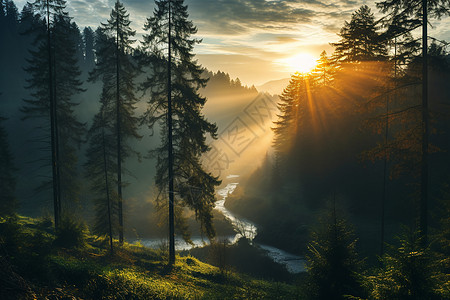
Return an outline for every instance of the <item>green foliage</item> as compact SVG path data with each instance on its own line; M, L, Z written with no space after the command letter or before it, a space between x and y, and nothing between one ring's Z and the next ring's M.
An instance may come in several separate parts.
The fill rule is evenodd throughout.
M212 212L215 200L215 187L221 183L218 178L205 171L200 160L201 156L210 150L206 142L207 136L217 138L217 126L209 122L201 112L207 100L198 91L206 86L207 79L202 76L204 70L195 59L194 46L201 41L191 37L197 32L197 28L188 19L187 7L182 0L162 1L156 1L156 8L153 16L148 18L144 27L147 33L144 38L142 51L146 54L142 61L142 68L150 68L149 75L140 87L149 94L148 107L143 116L143 120L152 130L157 124L161 126L162 143L160 147L150 152L150 155L157 158L157 172L155 180L157 186L160 191L166 191L169 183L168 172L169 160L167 152L169 145L167 117L168 112L169 74L170 69L172 111L171 116L173 120L173 165L175 188L177 197L176 204L193 210L204 232L211 239L215 234L212 222ZM168 66L169 57L166 48L172 49L171 56L171 65ZM169 23L172 37L168 48ZM166 200L166 192L162 192L160 197ZM167 21L169 17L169 9L171 21Z
M39 219L38 220L37 225L40 229L45 230L51 230L54 225L54 223L52 217L48 214L45 215Z
M73 23L65 10L65 1L58 0L48 1L36 0L33 4L30 19L42 19L46 14L46 5L49 4L51 16L50 20L52 61L49 63L48 50L48 42L43 25L33 29L36 39L34 43L35 47L30 50L30 58L25 69L28 76L26 88L30 91L30 97L24 100L24 105L21 109L24 120L37 119L34 136L39 145L51 144L50 137L50 127L51 112L49 83L51 78L55 96L57 127L55 134L58 139L58 144L54 144L58 151L58 173L61 197L60 202L65 208L70 207L79 200L80 184L77 167L78 162L77 149L81 143L85 128L83 123L78 121L75 114L75 110L79 103L74 100L74 96L84 91L81 87L82 83L80 79L81 73L76 55L76 40L81 36L77 26ZM48 175L51 165L40 161L48 162L50 154L46 151L47 147L32 149L37 151L35 162L39 162L38 166ZM51 181L43 181L38 190L47 189L51 186ZM53 75L49 75L49 64L52 65Z
M86 224L82 220L74 218L73 216L63 215L60 225L56 233L56 237L54 243L57 246L65 248L82 248L86 246L87 230Z
M224 238L223 239L211 242L210 249L210 259L213 263L212 264L218 267L221 273L221 274L226 275L226 274L230 268L229 263L229 254L230 256L229 249L230 247L228 239Z
M87 247L72 249L61 248L54 250L54 236L41 227L41 221L20 217L13 219L0 221L1 249L6 245L4 237L9 235L8 244L15 239L14 250L9 246L15 257L8 257L8 262L17 272L17 276L28 288L25 295L35 295L29 299L44 299L48 298L63 299L73 297L85 299L290 299L302 299L298 289L288 284L254 279L231 271L224 277L218 268L204 263L190 256L177 258L177 262L169 268L158 251L126 243L112 255L105 248L98 248L92 237L87 238ZM61 227L70 227L77 232L82 227L63 217ZM3 252L0 252L0 259L4 258ZM8 297L15 294L7 292ZM23 295L17 298L27 299ZM0 285L5 276L0 278ZM6 266L2 260L2 268ZM4 274L0 269L0 275Z
M318 228L311 232L311 240L308 246L309 253L307 256L307 277L306 292L309 299L344 299L348 296L362 296L362 290L359 273L362 271L362 262L358 257L356 249L356 240L352 230L344 219L337 217L334 211L328 213L321 220Z
M231 280L233 272L243 273L258 278L262 278L270 280L275 279L288 282L294 277L287 271L285 267L275 262L269 258L263 249L249 244L248 240L241 238L238 243L231 245L227 245L222 242L218 245L213 245L190 249L187 253L207 263L218 267L220 276L216 278L220 282Z
M43 280L48 280L48 258L52 251L53 236L42 230L36 224L36 223L18 216L13 216L8 218L0 220L0 256L8 261L8 263L13 264L21 275L27 277L34 277L38 276Z
M141 137L138 133L138 119L135 115L137 100L135 93L135 80L139 73L139 69L131 56L134 33L130 26L131 22L125 7L120 1L116 1L108 20L96 30L95 46L96 56L96 66L90 74L90 81L95 82L100 80L102 84L102 92L100 96L100 110L94 117L94 121L89 132L90 143L87 152L88 160L86 168L91 180L91 189L95 194L94 202L96 207L95 230L96 234L108 234L111 238L118 230L120 242L123 243L123 200L122 189L124 185L122 181L122 175L126 170L122 165L127 158L133 155L140 156L130 144L129 139L140 139ZM116 192L111 188L116 185Z
M439 266L434 255L428 247L424 247L418 232L406 231L398 239L399 245L389 245L387 253L381 259L383 266L374 276L369 276L367 283L371 299L409 299L413 300L426 299L444 299L444 291L439 291L439 289L447 289L447 297L448 295L448 282L439 282Z
M14 215L7 217L0 217L0 246L1 256L5 255L14 254L19 248L20 243L22 235L22 228L18 222L18 217Z

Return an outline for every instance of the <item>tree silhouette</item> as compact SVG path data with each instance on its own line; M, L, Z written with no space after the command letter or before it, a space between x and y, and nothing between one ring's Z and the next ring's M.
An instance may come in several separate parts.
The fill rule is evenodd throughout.
M207 100L198 93L200 88L205 86L207 80L201 77L204 70L194 59L193 46L201 41L190 37L198 31L188 17L187 7L182 0L164 0L156 2L156 8L152 17L148 18L144 28L149 33L144 36L143 48L149 57L143 61L143 66L149 66L152 70L141 87L149 93L148 108L142 119L152 128L157 124L161 124L162 132L162 145L150 153L157 157L157 168L156 183L160 191L166 191L168 186L169 200L169 263L173 263L175 259L174 230L175 224L174 218L175 192L180 200L179 205L187 206L195 211L196 218L200 221L202 229L209 237L213 237L215 233L212 223L212 211L215 200L215 186L220 184L220 180L204 170L199 157L210 149L206 144L206 135L216 138L217 127L206 120L200 111Z
M303 76L300 74L293 74L287 87L283 91L279 98L279 101L277 105L280 112L278 116L278 120L274 122L275 127L273 128L274 134L273 144L277 153L279 160L283 155L286 155L292 148L293 140L295 139L298 127L298 115L300 102L300 98L305 91L305 84Z
M450 7L447 0L410 0L406 1L394 0L388 0L377 3L377 7L384 13L391 12L390 16L391 22L398 27L400 32L408 32L415 28L420 24L422 28L422 125L421 174L420 210L419 223L420 232L423 236L422 242L427 244L428 216L428 179L429 125L428 98L428 29L428 18L439 18L450 15Z
M309 299L347 299L346 296L362 296L362 289L359 280L359 273L361 270L362 262L358 257L356 250L356 240L352 231L347 223L344 219L338 217L334 208L327 212L326 216L321 219L319 227L311 233L311 240L308 245L307 266L307 294Z
M439 295L439 291L441 284L439 281L439 269L434 256L430 249L422 246L421 235L417 232L405 231L398 239L398 245L388 245L387 252L383 255L381 259L383 266L374 276L369 276L366 283L369 287L371 299L409 299L413 300L426 299L445 299L445 295Z
M84 59L85 69L87 70L91 70L93 69L95 65L94 44L94 39L95 39L93 30L89 27L85 27L83 31L84 52Z
M373 13L367 5L363 5L355 12L353 14L350 22L346 22L338 35L342 38L338 43L331 43L335 48L333 55L334 60L342 62L357 62L379 60L384 59L386 52L386 46L381 39L377 29Z
M45 31L43 27L34 28L37 47L29 51L31 57L28 61L28 65L25 69L29 75L27 88L31 90L31 99L24 99L25 104L21 110L24 114L23 119L37 118L43 121L41 125L44 130L43 140L48 141L48 132L50 136L53 196L55 219L55 227L59 225L62 208L62 204L71 205L77 200L79 189L77 182L76 168L77 164L76 147L80 144L84 130L84 125L76 120L74 109L78 104L72 100L74 95L83 91L81 87L80 74L76 57L76 46L72 37L77 34L65 9L65 1L42 1L38 0L32 4L37 16L46 16L45 20L41 24L46 26ZM33 18L30 24L36 24L37 20ZM50 183L44 182L41 187L46 187ZM50 128L44 123L50 121Z
M117 186L119 233L119 243L123 244L123 196L122 192L123 184L122 179L123 169L122 164L127 157L138 154L127 144L127 139L132 138L139 139L142 137L137 133L138 122L138 118L134 116L135 107L137 100L135 93L135 86L134 81L138 75L138 70L131 57L132 47L134 40L130 39L135 35L135 31L131 30L130 25L129 16L123 4L117 1L113 9L107 22L103 24L97 31L97 40L96 44L97 64L90 76L90 81L102 80L103 86L102 101L114 101L115 105L115 112L104 112L109 116L114 115L115 119L114 124L115 128L117 169Z

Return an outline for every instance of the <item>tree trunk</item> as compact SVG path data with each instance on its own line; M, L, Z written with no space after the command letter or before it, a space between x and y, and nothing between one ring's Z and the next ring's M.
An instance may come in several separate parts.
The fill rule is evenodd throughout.
M113 252L112 228L111 211L111 205L109 189L108 175L107 168L106 150L105 135L104 129L105 125L104 121L104 117L103 110L101 114L102 116L102 138L103 156L104 170L105 182L105 186L107 201L108 219L109 239L110 245L110 249L111 255Z
M47 19L47 41L48 59L49 73L48 82L50 106L51 144L52 166L52 174L53 196L54 212L55 230L59 229L60 219L60 209L58 185L58 175L57 144L55 126L56 128L56 109L54 93L53 68L53 60L51 46L51 34L50 21L49 0L46 1Z
M168 115L167 119L168 125L168 160L169 192L169 264L175 264L175 248L174 225L174 189L173 166L173 152L172 129L172 110L171 87L171 13L170 0L168 2L168 20L169 24L168 35Z
M123 245L124 238L123 231L123 208L122 187L121 164L121 131L120 120L121 122L120 113L120 96L119 92L120 90L119 83L120 85L119 74L119 69L120 65L119 58L120 51L119 44L119 14L117 9L116 23L117 21L116 30L116 37L117 41L116 46L116 116L117 138L117 164L118 168L117 175L118 200L119 228L119 244Z
M420 233L422 237L424 245L427 243L427 226L428 182L428 116L428 72L427 49L427 0L422 0L423 5L422 46L422 56L423 60L422 73L422 123L423 127L422 132L422 149L421 172L421 186L420 209L419 225Z

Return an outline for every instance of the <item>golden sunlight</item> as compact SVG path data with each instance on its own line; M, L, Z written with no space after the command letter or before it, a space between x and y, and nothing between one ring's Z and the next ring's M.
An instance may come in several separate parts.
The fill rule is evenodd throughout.
M312 55L308 53L301 53L294 56L290 57L289 57L280 61L283 65L285 65L288 70L294 73L296 72L305 73L309 72L316 66L317 62L317 58Z

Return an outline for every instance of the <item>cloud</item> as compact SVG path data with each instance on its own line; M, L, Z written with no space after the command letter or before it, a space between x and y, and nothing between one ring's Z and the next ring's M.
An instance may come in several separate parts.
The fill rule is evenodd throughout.
M294 43L298 42L298 39L291 36L277 36L268 44L287 44Z
M255 0L219 0L215 1L205 0L187 0L193 20L200 20L199 28L206 24L207 28L202 28L203 31L213 31L222 34L229 34L231 35L248 33L255 29L266 30L274 30L287 29L291 28L293 24L304 22L310 22L317 13L313 10L295 5L290 1L283 0L277 1Z
M203 43L196 46L195 52L203 55L202 60L206 62L210 68L233 72L250 84L252 75L255 83L263 81L262 74L269 74L273 77L277 74L271 61L302 52L307 52L313 55L319 55L324 48L330 55L331 50L328 43L340 40L337 34L346 20L350 20L352 13L364 4L369 5L377 18L381 16L372 0L338 0L334 1L316 0L185 0L191 19L198 28L197 38L203 38ZM68 0L67 4L69 13L82 30L84 26L90 26L94 29L107 20L116 0ZM152 16L155 4L153 0L121 0L129 13L132 28L138 32L136 38L140 39L143 33L143 25L147 17ZM432 24L440 24L434 28L430 28L430 34L440 39L450 39L449 20L433 21ZM16 5L21 9L27 0L15 0Z

